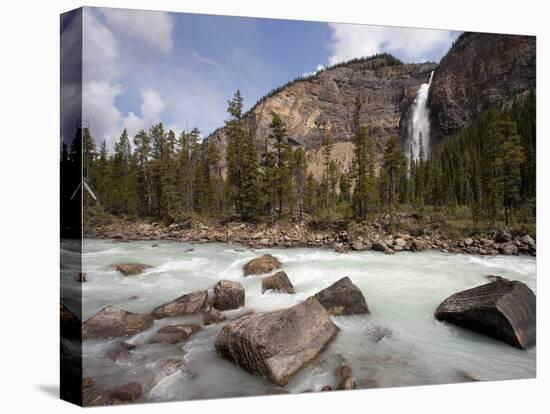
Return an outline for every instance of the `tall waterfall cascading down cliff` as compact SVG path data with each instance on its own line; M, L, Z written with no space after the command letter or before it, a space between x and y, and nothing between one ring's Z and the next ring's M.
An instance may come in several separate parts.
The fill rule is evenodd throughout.
M409 157L412 156L414 160L418 160L420 149L420 141L422 140L425 155L428 156L430 137L430 122L429 118L430 112L427 104L428 100L430 86L434 75L434 71L432 71L428 82L422 84L419 88L412 107L412 116L409 122L406 150Z

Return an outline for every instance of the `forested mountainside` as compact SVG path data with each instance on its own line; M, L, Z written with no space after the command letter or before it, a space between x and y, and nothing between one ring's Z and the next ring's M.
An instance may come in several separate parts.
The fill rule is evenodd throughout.
M404 64L390 55L379 55L339 64L306 78L299 78L269 93L245 113L243 97L238 90L228 104L228 119L223 127L201 142L199 131L167 131L160 122L130 138L124 129L111 154L104 143L98 148L88 128L78 129L72 148L63 147L62 163L76 163L82 150L84 176L97 196L96 203L85 193L85 205L113 214L172 223L185 223L195 215L219 220L270 221L297 217L319 223L367 221L382 213L413 212L497 226L529 226L534 229L536 197L536 107L534 77L534 38L492 40L495 35L465 34L460 36L440 64ZM420 152L414 155L404 149L421 84L430 88L426 114L431 111L434 134L447 139L430 140L431 136L417 136ZM454 79L463 86L452 85Z
M477 33L464 33L455 42L452 48L442 59L434 75L430 91L429 105L431 116L431 130L432 142L438 142L443 138L454 134L466 127L482 112L490 108L499 108L505 105L509 105L515 100L520 100L536 87L536 38L532 36L506 35Z

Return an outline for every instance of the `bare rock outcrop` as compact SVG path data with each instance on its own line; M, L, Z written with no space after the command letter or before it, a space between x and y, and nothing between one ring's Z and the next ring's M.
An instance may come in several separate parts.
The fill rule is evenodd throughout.
M528 286L521 282L501 278L487 284L453 294L442 302L435 311L435 317L439 320L446 321L477 332L503 341L515 347L525 349L535 344L536 340L536 296Z
M332 321L328 312L315 298L309 298L304 302L289 308L270 312L246 315L226 325L219 334L215 342L215 346L219 355L233 362L250 373L259 376L280 386L286 385L298 372L315 358L325 349L338 333L339 329Z
M315 298L333 315L345 315L370 313L365 299L360 289L351 281L349 277L344 277L328 287L315 294Z

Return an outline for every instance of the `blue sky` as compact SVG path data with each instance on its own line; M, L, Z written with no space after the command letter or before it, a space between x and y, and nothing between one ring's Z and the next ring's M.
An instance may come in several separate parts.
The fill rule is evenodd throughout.
M389 52L407 62L439 61L459 33L439 30L413 29L282 20L262 19L102 8L85 8L83 16L83 118L88 120L93 134L97 141L106 139L111 147L125 126L133 136L140 128L148 129L151 124L161 121L169 128L179 131L186 128L198 127L205 136L221 125L226 118L227 101L238 87L242 91L247 108L268 91L295 77L341 61L382 52ZM62 36L70 27L62 28Z

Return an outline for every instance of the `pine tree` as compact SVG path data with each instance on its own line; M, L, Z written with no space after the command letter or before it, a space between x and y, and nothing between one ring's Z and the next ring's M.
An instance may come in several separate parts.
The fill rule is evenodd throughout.
M499 142L496 149L495 166L505 215L505 225L508 226L509 222L509 213L512 207L518 200L520 194L521 182L521 167L525 159L523 147L520 136L516 132L517 128L515 123L506 118L502 118L498 124L499 130L498 138Z
M400 184L406 174L407 162L406 157L397 138L392 136L389 140L386 146L383 157L383 163L381 177L381 187L382 197L386 202L388 210L391 211L398 201L401 195L400 192Z
M150 182L149 159L151 150L150 143L150 139L146 132L142 129L134 136L134 154L136 161L136 188L137 210L137 215L140 217L145 217L149 215L151 206L150 199Z
M300 220L303 218L304 206L306 200L307 174L307 161L306 154L303 148L299 146L293 153L292 173L293 181L293 187L295 194L295 198L298 205L298 208Z
M325 209L329 209L331 206L331 186L330 182L331 178L331 162L332 142L332 138L329 134L325 134L323 137L321 145L322 145L323 167L323 172L321 184L321 188L323 195L323 205Z
M279 116L275 112L272 116L272 121L269 126L271 130L270 138L274 140L274 150L276 163L275 176L275 184L278 203L279 217L283 214L283 208L284 202L289 200L291 193L291 181L289 164L291 152L291 148L286 141L286 129L283 122Z

